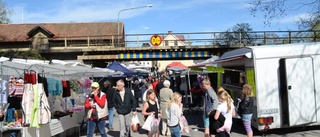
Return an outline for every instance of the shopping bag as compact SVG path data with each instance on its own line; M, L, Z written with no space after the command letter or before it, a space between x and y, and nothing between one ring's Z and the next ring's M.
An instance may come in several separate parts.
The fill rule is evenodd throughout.
M151 128L150 132L153 134L158 132L159 128L159 120L156 118L154 118L151 123Z
M133 132L141 131L140 130L140 123L137 115L133 115L131 121L131 128Z
M152 114L148 116L144 123L142 127L142 129L149 131L151 131L151 126L152 122L155 118L154 114Z
M180 122L179 122L181 129L181 131L186 131L184 132L189 133L190 129L189 131L189 126L187 121L185 117L182 115L180 118Z

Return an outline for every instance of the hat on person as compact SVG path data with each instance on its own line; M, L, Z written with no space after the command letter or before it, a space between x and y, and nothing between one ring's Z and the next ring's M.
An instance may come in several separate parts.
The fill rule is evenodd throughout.
M99 83L97 82L93 82L91 85L92 88L99 88Z

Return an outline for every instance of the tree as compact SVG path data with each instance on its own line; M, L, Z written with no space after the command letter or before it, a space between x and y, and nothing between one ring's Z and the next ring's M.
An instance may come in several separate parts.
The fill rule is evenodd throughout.
M10 19L7 17L10 16L12 14L12 10L7 9L7 5L3 2L1 1L3 0L0 0L0 24L5 24L10 23Z
M279 19L282 17L286 16L286 14L290 11L297 10L303 7L308 7L307 16L304 18L300 18L297 22L298 28L302 30L312 30L313 25L318 23L320 20L320 8L319 10L320 4L320 0L311 0L305 1L307 0L300 1L296 3L291 7L289 9L285 6L286 4L289 0L252 0L252 1L248 3L251 5L250 9L252 16L256 16L257 12L261 11L263 14L265 20L264 23L266 25L270 25L273 20L275 19Z
M44 59L38 51L36 50L30 49L32 50L24 51L17 51L11 50L4 52L0 52L0 56L8 57L11 58L11 57L14 58L18 58L31 59L35 59L44 60Z
M225 32L219 34L217 40L217 42L221 45L236 45L241 43L242 44L246 45L250 44L254 44L255 40L258 36L254 33L251 31L253 30L250 25L249 23L238 23L230 29L229 29Z

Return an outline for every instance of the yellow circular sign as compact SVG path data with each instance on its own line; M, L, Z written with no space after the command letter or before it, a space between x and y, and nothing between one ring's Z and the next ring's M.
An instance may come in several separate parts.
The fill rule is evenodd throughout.
M150 43L154 46L158 46L162 43L162 39L159 35L155 34L150 38Z

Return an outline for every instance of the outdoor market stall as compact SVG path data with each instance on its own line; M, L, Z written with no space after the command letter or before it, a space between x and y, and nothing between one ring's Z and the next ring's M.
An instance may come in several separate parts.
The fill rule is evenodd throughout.
M106 68L100 68L92 67L79 62L64 61L58 60L36 60L18 59L1 57L0 59L1 79L2 86L6 84L6 80L8 80L10 76L23 77L25 82L27 81L26 76L34 76L35 80L30 83L25 83L24 87L34 87L29 92L34 93L40 97L44 96L43 87L38 89L33 86L38 85L45 85L45 83L38 83L41 79L45 77L52 80L68 83L67 81L71 79L78 79L77 83L82 84L82 89L87 88L88 83L83 84L82 80L86 79L86 82L91 82L88 77L104 77L108 75L116 75L114 74L122 75L123 73L114 71ZM60 94L54 94L51 92L49 92L49 98L47 94L47 96L50 101L46 101L47 98L43 101L49 104L54 102L59 99L60 100L56 102L62 103L55 106L62 106L62 109L59 110L71 112L66 114L73 114L71 115L64 115L56 119L48 119L47 122L41 122L42 117L40 117L40 121L36 121L36 124L26 122L26 117L22 118L24 122L23 124L21 121L20 126L15 124L12 126L2 126L3 123L0 124L2 131L7 130L22 130L22 137L47 136L54 136L61 133L66 133L67 130L71 130L75 128L79 130L79 126L83 119L85 114L84 113L83 102L80 97L81 95L73 95L73 100L77 97L73 104L69 107L72 102L70 98L72 96L72 92L64 96L61 91ZM9 91L7 89L12 90L9 87L3 86L1 90L3 96L1 97L0 102L2 107L6 102L5 98L7 97ZM31 101L37 104L39 100L38 101L38 96L30 96ZM30 109L26 111L26 107L23 107L22 114L27 115L24 113L34 112ZM41 108L36 106L38 113L42 114ZM53 104L50 104L50 115L53 110ZM22 93L26 93L26 89L24 88ZM27 104L29 103L23 102L21 104ZM60 89L64 90L64 86ZM46 83L50 86L50 83ZM62 84L58 85L61 86Z

